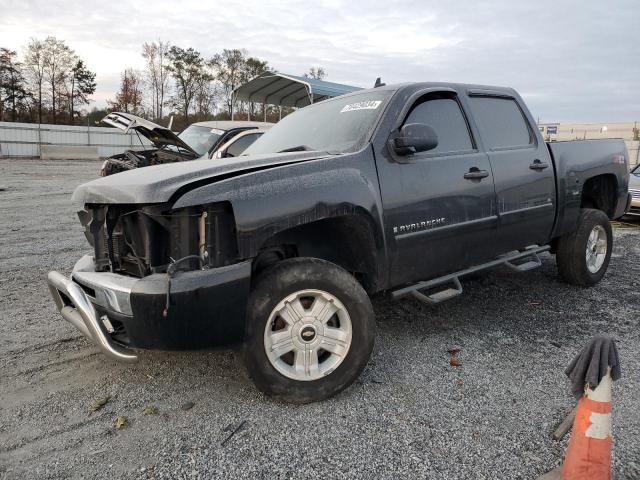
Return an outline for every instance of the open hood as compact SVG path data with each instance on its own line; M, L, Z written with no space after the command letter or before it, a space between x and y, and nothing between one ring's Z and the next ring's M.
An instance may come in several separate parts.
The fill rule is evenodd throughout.
M162 148L168 145L174 146L182 150L186 150L194 155L195 158L201 156L169 129L134 115L121 112L114 112L101 119L103 123L119 129L126 133L132 130L135 131L151 141L156 148Z

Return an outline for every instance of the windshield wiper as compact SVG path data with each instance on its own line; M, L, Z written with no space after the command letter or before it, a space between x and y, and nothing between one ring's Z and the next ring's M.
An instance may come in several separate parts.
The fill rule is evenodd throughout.
M291 147L281 150L275 153L297 152L298 151L314 151L314 149L308 146L304 145L299 145L297 146Z

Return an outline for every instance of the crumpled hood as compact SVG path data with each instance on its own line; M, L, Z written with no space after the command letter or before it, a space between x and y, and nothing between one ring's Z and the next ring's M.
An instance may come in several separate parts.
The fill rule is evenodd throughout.
M327 155L322 152L307 152L281 153L219 159L210 159L206 158L185 162L172 163L135 169L98 179L81 185L75 190L72 199L77 205L92 204L147 204L168 202L177 190L188 189L188 185L197 182L199 186L204 182L213 182L220 177L226 178L257 170L317 159Z

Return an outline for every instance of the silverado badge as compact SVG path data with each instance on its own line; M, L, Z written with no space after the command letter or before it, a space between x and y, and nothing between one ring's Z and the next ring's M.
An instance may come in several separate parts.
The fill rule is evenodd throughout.
M395 226L393 228L393 234L401 234L408 233L416 231L429 229L446 223L446 217L440 217L442 218L433 219L414 223L405 225Z

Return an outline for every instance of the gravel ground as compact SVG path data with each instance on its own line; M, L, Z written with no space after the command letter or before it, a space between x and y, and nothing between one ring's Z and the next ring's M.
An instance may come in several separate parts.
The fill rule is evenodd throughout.
M553 256L545 255L542 268L522 275L502 268L464 281L465 296L431 308L409 300L394 302L383 296L374 299L378 330L376 347L368 368L354 385L332 400L305 406L284 405L264 397L243 376L232 351L196 353L144 353L136 366L118 364L104 357L57 314L44 282L50 268L68 272L87 246L69 198L75 186L97 175L98 162L0 161L0 260L0 478L393 478L532 479L560 464L567 444L551 440L551 431L574 405L563 369L590 336L607 331L617 339L624 376L614 387L614 478L640 478L640 410L638 401L640 358L640 227L615 229L615 248L609 272L597 288L582 289L559 283ZM459 344L461 366L451 367L447 350ZM112 398L99 412L88 413L89 405L105 395ZM114 421L120 415L128 417L128 426L116 431ZM143 415L144 408L157 406L158 414ZM240 425L240 429L225 444L221 443Z

